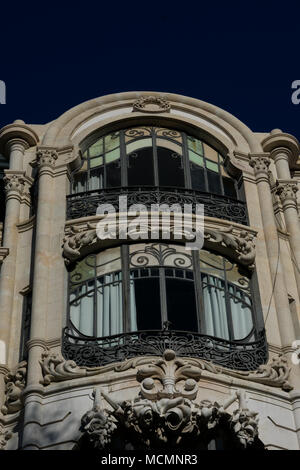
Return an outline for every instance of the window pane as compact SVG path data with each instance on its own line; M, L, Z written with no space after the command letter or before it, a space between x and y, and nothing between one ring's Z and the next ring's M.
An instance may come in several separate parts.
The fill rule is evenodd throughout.
M131 185L140 185L138 186L147 185L154 185L153 153L152 147L138 150L138 151L128 156L128 165L129 163L128 172L128 183L131 187Z
M199 140L190 136L187 136L187 141L188 149L189 149L199 154L200 155L204 155L202 141Z
M92 157L99 155L103 153L103 140L102 138L96 142L91 146L89 148L89 156Z
M109 135L104 137L104 145L105 151L106 153L114 149L120 145L120 142L119 133L113 133Z
M159 186L165 186L184 187L184 175L182 163L182 159L181 155L177 154L166 148L158 147L157 150L158 165L159 171Z
M106 165L106 186L107 188L112 187L120 187L121 185L121 168L118 161L115 163L111 163L108 165Z
M135 151L135 150L147 147L152 147L152 138L147 138L143 139L140 139L126 145L126 152L128 156L130 153Z
M204 153L205 157L216 162L218 162L218 152L208 145L204 143L203 145L204 147Z
M203 301L204 305L204 309L205 329L204 333L208 335L229 340L229 335L225 294L225 282L221 279L206 274L202 274Z
M173 278L166 278L167 305L168 319L171 323L171 329L198 332L196 305L194 283L190 281Z
M220 179L220 175L217 173L207 170L207 176L208 182L209 192L217 194L222 194L222 191Z
M204 173L204 169L196 166L195 164L191 165L191 173L192 189L200 191L206 191L206 187Z
M88 190L92 190L101 189L104 187L103 171L103 167L98 167L100 168L95 169L90 172L90 177L88 181Z
M231 178L223 177L223 181L224 193L225 195L230 197L237 198L237 194L235 186L235 182Z
M120 149L118 148L114 150L105 154L105 160L106 164L113 162L119 159L120 157Z
M99 157L98 157L90 159L90 166L91 168L99 166L103 164L103 157L101 156Z
M219 169L218 164L215 163L209 160L206 160L206 166L208 169L217 173L219 173Z
M134 278L133 282L134 286L131 292L131 303L135 306L137 330L146 330L161 329L161 318L160 297L159 278L151 278L149 277L140 279Z

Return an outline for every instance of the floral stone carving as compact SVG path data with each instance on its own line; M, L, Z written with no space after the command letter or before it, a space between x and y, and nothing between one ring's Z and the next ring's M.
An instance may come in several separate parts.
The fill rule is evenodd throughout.
M257 414L246 407L244 394L236 391L227 401L222 404L208 400L201 400L198 404L192 401L196 396L197 392L195 386L201 375L201 370L177 359L174 351L166 350L161 360L139 370L137 374L137 380L141 382L140 394L134 399L118 403L105 393L98 389L94 391L95 402L92 410L87 412L82 418L81 429L97 449L103 449L109 446L115 433L120 430L133 444L135 448L157 448L161 446L186 445L190 442L197 446L197 439L201 439L205 433L221 424L226 423L228 429L232 432L240 446L245 448L252 444L258 433L258 421ZM230 415L226 410L238 399L238 408ZM111 406L112 410L108 410L103 407L101 397ZM155 386L155 379L160 384L160 388ZM177 387L180 382L184 384L182 388Z
M25 389L26 369L27 363L24 361L17 365L15 370L8 373L4 378L6 386L5 391L5 402L1 410L4 415L9 414L17 412L21 409L23 405L22 400L22 394L24 387Z
M144 96L139 99L133 103L133 111L137 111L147 113L156 113L169 112L171 108L170 104L165 98L154 96Z

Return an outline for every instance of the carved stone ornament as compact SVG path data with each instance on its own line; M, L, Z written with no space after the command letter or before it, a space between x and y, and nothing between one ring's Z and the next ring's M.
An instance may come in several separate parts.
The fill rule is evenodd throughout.
M214 229L204 228L204 241L211 243L216 250L219 247L225 247L231 250L233 256L243 265L253 268L256 254L255 248L254 235L245 230L234 233L233 227L219 229ZM104 238L100 240L97 235L96 224L87 223L87 228L81 228L74 225L70 227L63 241L63 255L67 264L77 260L87 251L93 251ZM118 233L111 234L108 232L105 239L117 238ZM151 226L145 228L147 234L151 232ZM126 236L130 239L130 234L127 230ZM183 237L188 234L182 233ZM170 231L172 234L172 226Z
M98 389L94 390L94 407L81 418L81 429L96 449L105 449L110 443L115 433L119 429L133 443L136 448L157 448L161 446L187 445L191 441L197 448L197 439L201 439L208 431L220 425L224 425L232 432L240 446L245 448L252 444L258 433L258 421L257 414L246 407L244 394L236 391L222 404L208 400L201 400L198 404L192 401L197 395L196 383L200 378L201 370L186 364L182 360L178 360L173 350L166 350L162 359L151 366L139 370L137 380L142 381L139 395L134 399L118 403L105 393ZM238 408L230 415L226 410L238 399ZM111 406L112 410L104 409L101 397ZM155 379L161 384L160 388L155 387Z
M25 182L24 175L16 174L7 174L3 179L3 180L5 184L5 190L6 194L10 193L11 192L16 192L20 194L20 195L23 193L24 187Z
M276 186L276 193L280 198L281 202L283 202L287 200L291 200L296 201L296 194L298 190L298 187L296 183L286 182L277 181Z
M15 370L8 373L4 378L6 386L5 389L5 402L1 409L1 410L4 415L18 412L23 406L22 397L23 390L25 387L26 372L27 364L24 360L23 362L19 363Z
M0 426L0 450L2 450L4 449L6 445L8 440L12 437L12 433L4 428L1 424Z
M268 171L271 161L270 157L266 154L260 154L262 155L257 154L259 155L250 155L250 159L249 164L254 170L255 174L261 173L265 173L268 174Z
M171 108L170 104L165 98L154 96L143 96L133 103L133 111L137 111L147 113L156 113L169 112Z
M56 159L57 161L58 155L56 149L47 147L39 147L37 150L37 163L40 167L47 166L53 167L55 164Z
M200 379L201 371L207 371L216 374L220 374L237 378L238 379L259 383L273 387L280 388L285 391L289 391L293 389L288 380L290 372L290 368L286 357L281 354L272 358L268 364L259 366L257 370L253 371L241 371L225 368L204 360L195 358L177 358L175 362L171 362L167 365L169 370L171 366L175 368L176 374L168 384L169 390L176 394L176 384L180 377L184 376L187 380L183 387L180 388L180 393L186 397L194 396L196 388L196 383ZM59 382L77 378L94 376L103 374L110 371L121 372L147 364L150 365L145 369L139 369L137 377L140 382L144 378L151 377L141 384L146 396L162 396L166 394L166 389L159 389L151 374L155 370L157 378L161 377L164 370L167 366L163 361L151 356L138 357L130 359L118 364L109 364L105 366L97 367L80 367L72 360L65 360L61 354L52 353L47 349L42 355L41 365L43 377L42 384L47 386L52 382Z

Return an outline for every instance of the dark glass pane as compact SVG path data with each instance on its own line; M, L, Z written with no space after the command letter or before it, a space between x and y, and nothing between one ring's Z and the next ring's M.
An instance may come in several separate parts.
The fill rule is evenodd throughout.
M236 192L234 180L233 180L229 178L223 177L223 181L224 193L225 195L230 197L237 198L237 194Z
M191 165L191 173L192 189L200 191L206 191L205 181L204 174L204 169L200 167L195 165Z
M75 174L73 178L72 189L72 193L78 193L86 191L87 183L87 173L83 172L77 174Z
M137 322L137 330L161 329L160 295L159 280L158 278L143 278L143 279L134 279L134 290Z
M128 156L128 161L129 165L128 170L128 182L129 186L142 185L154 185L154 180L153 157L153 152L152 147L149 147L136 151Z
M158 147L157 150L158 165L159 173L159 186L165 186L184 187L184 174L182 164L182 157L171 150L166 148Z
M88 181L88 190L92 190L101 189L104 187L104 173L103 166L101 167L90 171L90 177Z
M221 182L220 181L220 176L219 174L212 171L207 170L207 174L208 182L209 192L217 194L222 194Z
M107 165L106 166L106 186L107 188L112 187L120 187L121 185L121 170L119 162L115 162Z
M175 279L166 278L167 301L168 319L171 323L171 329L191 331L198 331L197 318L196 303L195 298L194 283L190 281Z

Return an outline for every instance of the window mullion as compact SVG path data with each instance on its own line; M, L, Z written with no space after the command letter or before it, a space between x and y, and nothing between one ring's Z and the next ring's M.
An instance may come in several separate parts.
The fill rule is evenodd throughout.
M197 250L192 250L192 255L194 275L194 283L196 302L197 314L198 332L203 334L206 330L205 319L205 308L203 300L203 292L201 274L200 268L199 253Z
M183 131L182 136L182 145L183 157L184 179L186 188L191 189L192 187L191 170L189 158L187 140L186 134Z
M121 248L122 273L122 296L123 330L125 332L129 332L131 328L130 319L130 277L129 254L129 249L128 245L122 245Z
M230 342L234 340L234 334L232 316L230 302L229 291L227 279L225 264L224 259L223 261L224 276L225 288L225 297L226 311L228 326L229 338Z
M125 140L124 131L120 131L120 150L121 170L121 186L124 187L128 186L128 165L126 151L126 147Z
M159 270L159 275L160 295L161 312L161 316L162 328L163 328L165 322L168 321L167 308L167 300L166 285L165 272L164 268L160 267Z
M152 133L152 144L153 154L152 152L153 157L154 175L154 184L155 186L159 186L159 181L158 162L157 148L155 131L153 128Z

